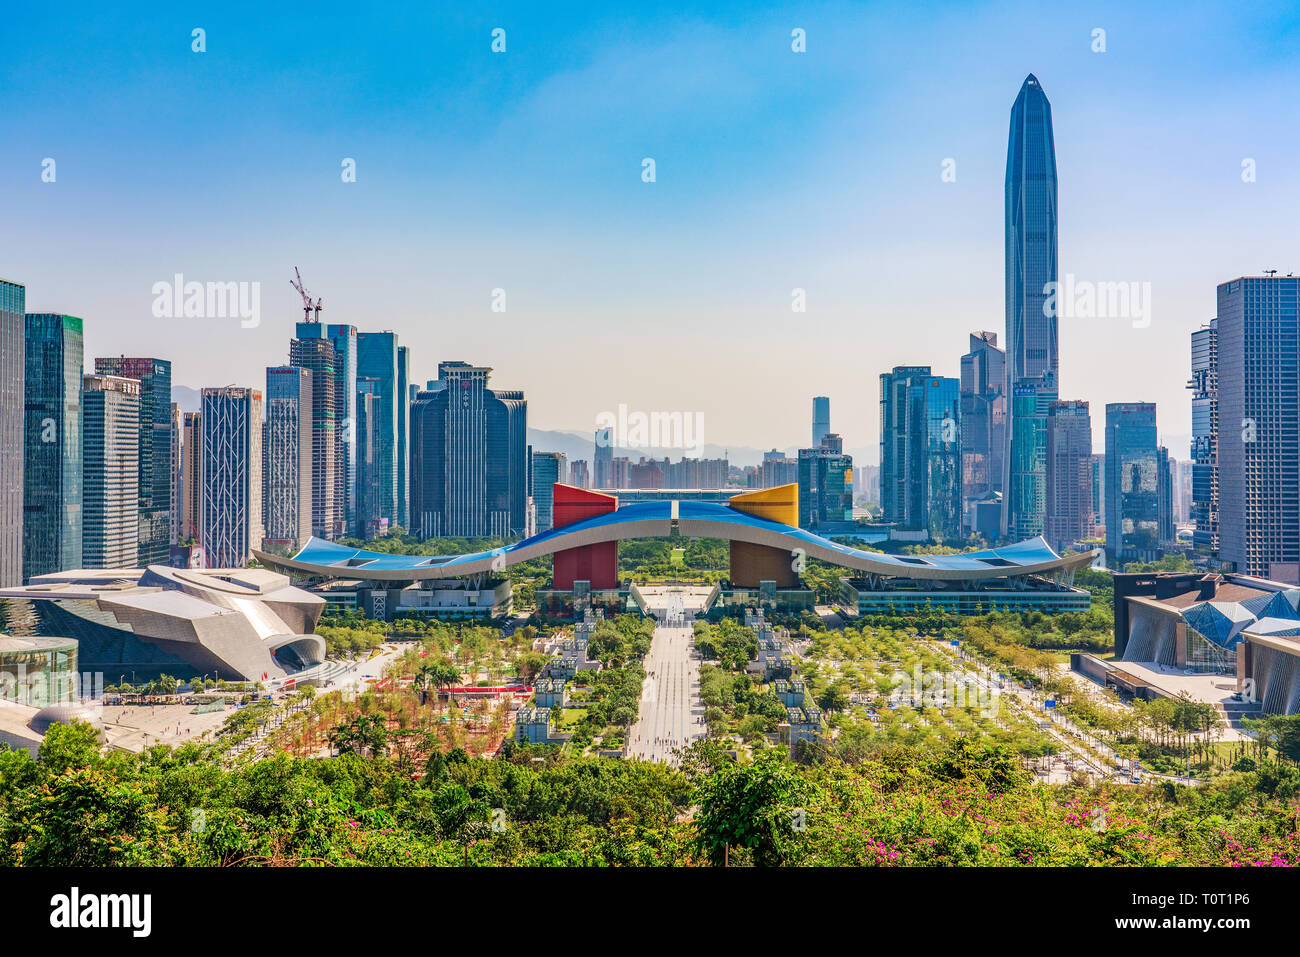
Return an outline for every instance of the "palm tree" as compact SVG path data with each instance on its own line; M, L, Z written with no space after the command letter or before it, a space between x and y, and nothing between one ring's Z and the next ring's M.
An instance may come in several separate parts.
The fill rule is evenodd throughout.
M427 694L428 690L434 682L433 673L433 667L428 664L424 664L414 672L412 686L420 695L421 706L427 704Z

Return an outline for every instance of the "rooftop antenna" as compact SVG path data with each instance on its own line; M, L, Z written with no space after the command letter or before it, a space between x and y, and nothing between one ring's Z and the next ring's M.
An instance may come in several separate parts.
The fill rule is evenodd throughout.
M1262 271L1264 275L1272 277L1277 275L1278 269L1273 269L1269 270L1267 269Z

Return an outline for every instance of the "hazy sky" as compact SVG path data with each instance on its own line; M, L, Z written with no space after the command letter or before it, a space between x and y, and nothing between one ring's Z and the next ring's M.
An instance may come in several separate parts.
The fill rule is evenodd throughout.
M807 443L813 394L832 397L832 426L855 449L878 442L878 374L894 365L930 363L938 374L955 375L971 329L1003 330L1003 184L1009 111L1026 73L1037 74L1052 104L1059 176L1060 270L1084 280L1150 282L1151 326L1116 320L1061 319L1061 397L1089 399L1098 443L1106 401L1152 400L1179 459L1189 427L1188 332L1214 315L1216 283L1269 268L1299 272L1300 10L1295 3L1106 3L762 4L747 0L699 13L662 4L435 4L314 3L288 14L269 4L142 5L129 15L105 12L98 3L24 4L7 11L3 81L7 148L0 152L0 276L26 283L28 311L65 311L86 319L86 355L141 354L172 358L178 385L264 384L264 366L284 363L299 301L288 281L296 264L330 321L397 331L411 350L414 381L435 377L438 360L461 359L494 367L494 385L526 390L534 427L588 429L602 409L702 411L706 441L767 447ZM245 330L236 319L154 319L152 286L179 273L190 281L261 282L261 325ZM791 52L792 29L806 30L807 53ZM792 289L806 289L807 312L791 311ZM205 29L207 52L191 52L193 28ZM343 159L356 160L356 183L341 182ZM506 53L490 51L496 27L506 30ZM56 182L41 182L44 158L56 160ZM655 159L656 182L642 182L643 158ZM493 289L506 290L506 312L492 312ZM1105 29L1106 52L1093 53L1093 28ZM1242 182L1245 158L1255 160L1256 182ZM955 160L956 182L940 178L946 158Z

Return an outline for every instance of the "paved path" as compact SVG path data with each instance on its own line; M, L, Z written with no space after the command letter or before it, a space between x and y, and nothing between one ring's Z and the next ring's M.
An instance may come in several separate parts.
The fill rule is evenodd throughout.
M698 657L693 646L692 594L681 595L666 589L664 594L653 594L652 599L656 607L651 609L660 623L655 629L650 650L643 662L647 673L637 719L629 731L625 752L628 757L673 764L678 760L673 752L704 736L706 730L702 722L703 709L699 699L699 678Z

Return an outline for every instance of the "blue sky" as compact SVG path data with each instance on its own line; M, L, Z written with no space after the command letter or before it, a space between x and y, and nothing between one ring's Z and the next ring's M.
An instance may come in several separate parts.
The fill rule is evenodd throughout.
M1061 320L1061 395L1090 400L1098 443L1106 401L1156 400L1162 432L1186 458L1188 333L1213 315L1215 283L1268 268L1298 271L1300 14L1294 4L1120 3L602 5L572 4L310 4L285 12L266 4L142 5L128 14L72 3L19 5L8 14L4 79L8 149L0 152L0 275L27 283L29 311L64 311L86 318L87 356L123 352L171 357L179 385L263 384L265 366L283 362L299 304L287 281L295 264L332 321L397 331L412 350L414 379L434 378L438 360L462 359L493 366L496 385L527 390L533 426L585 430L603 409L703 411L706 441L778 447L807 442L812 394L832 396L832 425L853 449L878 442L878 373L898 364L925 363L954 376L970 329L1003 330L1003 181L1009 109L1027 72L1038 75L1053 106L1060 187L1060 267L1082 280L1151 282L1152 324L1143 330L1119 320ZM233 319L154 319L151 286L178 273L191 280L261 282L261 325L245 330ZM207 53L191 53L192 28L206 29ZM342 158L356 159L357 182L340 182ZM57 182L41 182L42 158L57 160ZM793 288L806 289L807 313L790 311ZM506 29L506 53L490 52L493 28ZM642 158L655 158L657 182L641 182ZM793 28L806 30L807 53L790 51ZM1257 182L1241 182L1242 159L1256 160ZM506 289L506 313L490 311L495 288ZM1106 30L1106 53L1091 52L1096 27ZM944 159L956 160L956 182L940 179Z

